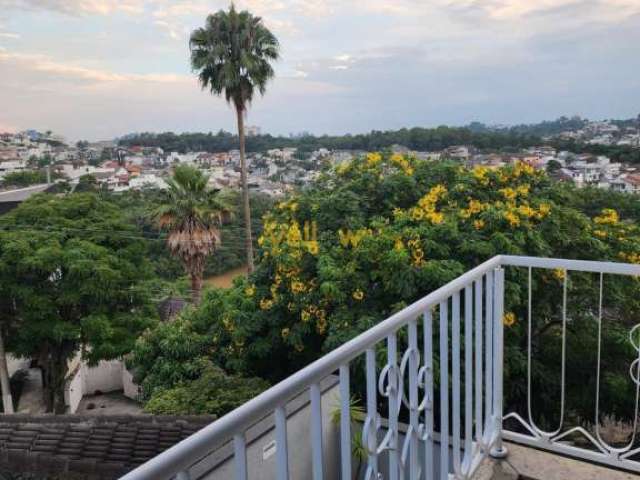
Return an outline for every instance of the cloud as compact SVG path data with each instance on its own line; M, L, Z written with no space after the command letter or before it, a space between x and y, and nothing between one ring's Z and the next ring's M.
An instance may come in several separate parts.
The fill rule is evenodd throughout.
M106 70L88 68L83 66L55 61L45 55L35 54L9 53L5 50L0 52L0 64L17 66L45 74L47 80L64 80L83 83L88 85L103 84L118 84L130 82L179 83L187 81L190 77L173 74L127 74L117 73Z
M17 53L0 50L0 70L11 73L0 77L0 124L20 129L33 128L57 131L72 139L106 139L136 131L173 131L234 129L234 115L223 98L213 96L199 87L196 76L188 74L156 73L144 74L112 71L105 68L94 68L79 64L60 61L44 55ZM306 108L322 110L324 99L341 94L345 88L327 82L309 79L306 72L296 68L293 74L280 76L268 85L268 94L263 98L255 98L250 114L255 124L272 125L278 123L299 125L293 117L283 123L281 106L293 102Z
M5 39L19 39L20 37L20 35L15 33L7 32L0 32L0 39L4 38Z
M19 9L34 10L41 9L50 10L72 15L93 14L107 15L112 13L121 12L132 14L138 14L144 11L145 0L0 0L0 10Z

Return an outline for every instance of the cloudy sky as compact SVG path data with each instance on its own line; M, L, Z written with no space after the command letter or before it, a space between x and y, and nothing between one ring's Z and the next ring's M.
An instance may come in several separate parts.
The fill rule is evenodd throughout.
M640 0L236 0L236 4L261 16L282 42L282 58L276 65L277 75L265 97L254 102L248 121L275 135L305 130L317 133L346 133L411 126L458 125L477 120L489 123L524 123L576 114L593 118L630 117L640 113ZM225 102L200 90L188 64L188 34L203 23L207 14L228 6L228 0L0 0L0 131L30 128L56 130L71 139L105 139L135 131L204 131L234 128L234 116Z

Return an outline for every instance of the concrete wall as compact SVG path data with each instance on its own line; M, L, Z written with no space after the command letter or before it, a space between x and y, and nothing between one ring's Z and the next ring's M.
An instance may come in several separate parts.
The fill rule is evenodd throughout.
M71 379L67 384L65 391L65 400L70 413L75 413L79 403L84 395L92 395L98 392L106 393L116 391L123 391L126 396L135 400L138 400L138 386L134 384L132 376L127 370L121 360L102 361L94 367L90 367L84 362L73 360L76 366L75 373Z
M30 359L17 358L7 354L7 358L8 374L10 378L16 371L21 369L25 369L29 368L30 364Z
M307 480L312 478L310 428L311 411L308 392L305 392L287 404L287 430L289 458L289 471L291 480ZM276 451L274 418L271 414L246 432L248 479L253 480L270 480L276 477ZM339 388L334 376L322 383L323 438L324 472L325 479L337 479L339 475L339 436L338 427L331 422L331 412L339 406ZM234 462L232 445L227 443L191 468L191 478L207 480L225 480L234 477Z
M94 367L90 367L85 363L82 364L83 390L84 394L91 395L100 392L105 393L114 391L123 390L123 382L122 378L123 364L121 360L114 360L110 361L100 361L98 365Z

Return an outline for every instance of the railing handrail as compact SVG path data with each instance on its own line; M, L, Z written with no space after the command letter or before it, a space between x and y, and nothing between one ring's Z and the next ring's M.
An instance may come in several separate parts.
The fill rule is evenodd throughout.
M575 271L634 276L640 276L640 265L624 263L565 259L524 256L500 255L500 264L503 266L510 266L540 268L551 269L563 269Z
M347 363L406 324L490 271L501 266L513 266L570 270L640 276L640 265L617 263L505 255L497 255L434 291L300 370L239 407L140 466L122 478L122 480L132 480L166 478L188 469L194 464L211 453L213 449L231 440L236 432L244 431L308 387L336 371L342 365Z

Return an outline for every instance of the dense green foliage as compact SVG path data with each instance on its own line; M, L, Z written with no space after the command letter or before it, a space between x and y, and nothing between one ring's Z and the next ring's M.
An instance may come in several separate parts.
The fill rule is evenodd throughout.
M145 405L145 412L155 414L209 414L220 416L225 414L251 399L268 388L268 383L258 378L247 378L236 375L228 375L221 369L208 362L205 366L199 377L194 380L160 392L152 397Z
M119 193L103 193L104 197L118 205L146 240L147 244L147 255L159 279L165 282L172 282L184 275L184 270L178 259L170 255L165 243L165 234L159 232L152 216L152 212L162 200L162 193L155 189L145 189L141 191L132 190ZM240 213L240 192L233 191L225 194L226 202L231 208L231 216L220 226L221 238L221 244L216 250L214 255L207 257L204 273L205 277L221 274L245 264L246 259L244 245L243 219ZM253 221L253 234L256 239L262 231L261 217L274 206L274 201L268 196L261 194L252 194L251 199L251 205Z
M450 146L468 144L483 149L515 149L542 144L540 138L533 135L514 132L498 132L494 131L474 132L466 128L461 128L441 126L436 128L415 128L392 131L375 131L365 134L334 136L315 136L307 135L295 138L260 135L246 138L248 152L259 152L274 148L294 147L307 152L320 148L354 150L380 150L399 144L415 150L428 151L440 150ZM177 134L169 132L159 134L144 133L128 137L119 143L126 145L139 145L151 147L160 147L167 151L207 151L214 152L231 150L237 147L238 141L237 136L221 131L216 134L210 133L187 133Z
M481 167L469 171L452 162L431 163L396 155L369 154L322 176L314 185L279 206L265 218L257 269L249 279L238 279L233 289L208 292L200 308L187 314L181 338L196 336L205 342L197 348L227 371L246 376L258 376L274 382L282 378L488 258L502 254L640 262L640 237L636 200L620 201L620 214L610 208L623 198L605 192L595 196L551 181L546 175L522 163L494 171ZM571 413L586 422L592 419L597 324L594 315L599 280L593 276L546 270L534 274L532 289L536 307L533 342L535 355L533 381L536 386L536 412L544 426L555 422L560 380L558 371L563 281L566 277L571 320L567 336L569 367L567 403ZM608 368L601 387L605 410L624 417L634 392L626 370L635 353L626 338L639 313L636 279L605 279L606 311L603 318L603 361ZM522 411L526 403L526 270L509 269L506 288L506 388L508 405ZM135 350L145 352L147 340L141 339Z
M36 359L43 370L46 403L49 411L64 412L63 390L68 370L68 363L78 352L92 364L101 359L116 358L130 350L138 334L153 323L155 316L144 282L151 277L151 269L145 257L146 244L135 236L135 230L116 205L91 194L78 194L61 197L42 194L33 197L8 214L0 217L0 296L7 300L10 309L1 319L10 332L7 338L7 348L18 355Z
M47 179L46 172L39 170L26 170L22 171L17 171L6 174L1 181L1 187L25 187L33 185L46 183Z

